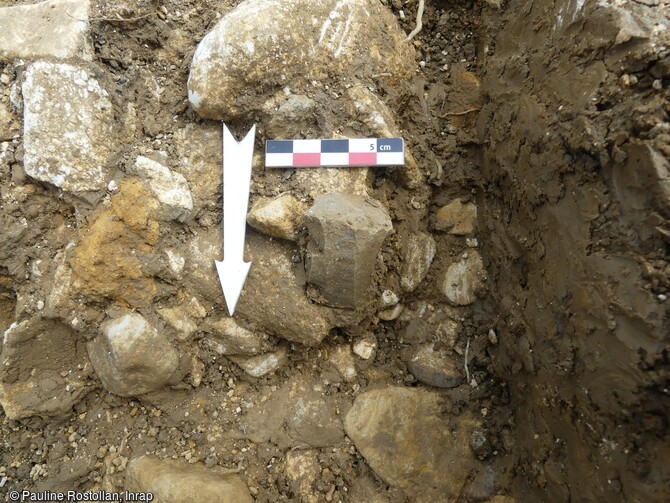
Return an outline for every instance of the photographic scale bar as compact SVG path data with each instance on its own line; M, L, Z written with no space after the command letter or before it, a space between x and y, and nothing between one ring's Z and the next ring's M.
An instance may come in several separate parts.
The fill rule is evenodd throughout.
M367 139L311 139L289 140L267 140L266 145L265 168L332 167L373 166L394 166L403 165L405 161L404 146L404 138L371 138Z

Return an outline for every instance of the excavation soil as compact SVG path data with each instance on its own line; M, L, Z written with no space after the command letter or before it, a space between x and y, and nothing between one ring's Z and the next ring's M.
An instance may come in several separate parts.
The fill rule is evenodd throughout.
M376 191L385 195L396 229L431 232L439 250L424 283L404 300L408 314L446 304L439 285L449 265L473 243L435 228L435 213L455 198L478 205L477 239L489 276L479 300L461 321L462 329L451 346L477 383L443 391L449 420L477 416L486 441L471 448L492 469L494 484L466 480L459 501L489 501L496 495L511 495L518 501L670 501L668 410L667 309L662 301L669 288L667 201L658 202L654 180L627 177L632 163L644 170L658 161L649 150L668 156L667 92L652 87L657 80L668 88L668 66L658 54L637 52L634 40L621 49L600 42L598 34L612 28L612 19L595 17L571 28L565 39L551 38L546 27L556 5L539 12L533 1L512 1L502 10L491 9L485 2L427 1L422 30L412 42L417 49L416 74L400 94L387 97L408 146L430 183L419 194L406 187L398 170L374 172ZM426 387L409 372L407 351L421 334L414 324L397 321L379 321L373 329L379 346L372 360L358 360L354 378L344 378L331 361L334 348L351 342L345 333L333 333L315 349L292 347L288 363L273 375L255 379L204 344L199 348L198 365L179 383L132 400L111 395L90 372L90 390L66 417L10 420L0 413L0 479L7 477L6 487L36 489L122 487L127 460L147 453L236 470L259 502L292 501L414 501L399 488L383 483L339 427L310 431L309 423L294 431L270 420L287 416L285 397L298 390L323 397L322 423L337 425L361 391L389 386ZM118 156L120 173L144 150L174 151L173 132L190 124L220 125L200 119L189 107L185 87L196 43L238 2L226 0L135 2L98 0L91 11L96 64L104 67L116 106L135 105L139 140ZM68 243L67 231L55 231L77 224L72 202L54 197L49 186L33 183L20 201L2 208L2 232L17 242L0 270L0 332L13 323L17 284L27 277L29 264ZM307 497L287 472L287 454L298 447L314 449L319 470ZM385 2L408 34L414 27L417 2ZM220 222L220 199L214 199L197 217L202 226ZM13 172L0 174L1 189L24 182L18 152ZM388 269L402 267L392 236L382 252ZM254 177L252 197L273 194L272 178ZM248 118L229 125L240 135L254 119ZM635 75L636 86L621 86L623 76ZM29 362L41 360L27 346L24 357Z

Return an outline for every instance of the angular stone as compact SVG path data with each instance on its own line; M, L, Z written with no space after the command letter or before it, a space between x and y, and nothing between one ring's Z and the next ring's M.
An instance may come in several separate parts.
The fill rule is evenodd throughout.
M392 231L392 223L390 218L379 202L369 198L337 193L316 197L314 204L305 214L306 223L309 232L308 255L306 267L308 282L317 286L324 303L331 306L353 309L358 307L367 300L378 255L384 240Z
M468 235L473 233L475 228L477 216L477 208L475 204L471 203L463 203L460 199L457 199L442 207L436 214L434 228L439 231L449 231L450 234L457 235Z
M212 334L212 337L206 339L206 343L214 350L218 353L224 355L235 355L252 356L257 355L274 350L275 346L267 334L258 333L240 326L235 322L233 318L222 318L214 321L209 321L203 328L205 332Z
M228 356L232 361L243 369L245 372L253 377L259 378L273 373L283 366L288 362L288 350L286 346L280 346L273 352L250 357L238 356Z
M155 502L188 503L196 501L223 503L254 503L245 483L236 475L218 467L208 469L199 464L192 464L179 460L163 460L149 456L142 456L131 460L128 464L125 476L125 490L130 491L152 493Z
M375 336L371 334L358 338L357 338L353 345L353 353L365 360L368 360L374 357L377 349L377 341Z
M272 0L246 0L225 16L199 44L192 61L188 84L189 99L193 107L202 117L214 119L231 119L260 110L266 101L289 84L293 87L300 88L328 77L334 78L354 74L366 80L375 75L385 83L393 84L410 78L413 73L414 52L389 9L374 0L302 0L278 3Z
M178 305L171 308L158 308L156 311L169 325L177 331L180 340L187 340L197 331L197 324L188 313L186 308L182 305Z
M452 388L457 386L464 381L461 369L462 362L458 363L445 350L435 350L434 345L432 343L419 346L410 358L408 362L408 370L420 381L429 385L442 388Z
M135 177L123 181L119 186L119 192L112 196L110 208L103 207L94 215L88 227L81 230L81 238L72 255L73 287L82 293L93 297L113 300L121 304L136 307L146 306L152 301L158 290L157 282L146 269L146 264L150 262L159 237L159 223L155 220L158 209L158 203L144 183Z
M350 345L341 345L333 348L329 356L328 360L336 369L346 382L352 382L356 377L356 368L352 350Z
M401 285L407 292L411 292L415 290L423 280L427 274L436 252L436 247L435 240L428 234L422 232L409 235L404 254L404 259L401 274Z
M461 306L469 305L475 302L477 298L477 293L483 288L486 277L486 272L480 254L476 251L472 250L467 253L467 257L451 265L446 272L442 285L442 291L451 303Z
M254 326L264 332L302 345L311 346L318 344L327 336L333 326L329 309L309 301L305 294L305 279L302 264L292 262L295 250L286 243L264 239L250 232L247 236L248 250L247 259L253 262L234 316L242 326Z
M85 370L87 360L85 346L76 333L65 325L57 321L37 318L32 318L18 323L14 323L4 332L0 356L0 404L9 419L19 419L35 415L44 416L61 416L71 412L73 405L79 401L90 388L86 383L88 376Z
M365 392L357 397L345 420L345 430L372 469L387 483L402 489L417 503L440 501L457 501L464 483L476 463L469 447L470 436L475 426L474 420L467 413L459 416L456 430L444 421L440 394L418 388L389 387Z
M110 392L120 396L134 396L156 390L167 384L176 373L179 365L179 356L177 351L162 333L160 333L138 313L130 313L104 323L101 327L102 333L87 344L90 361L106 389Z
M297 234L297 230L302 221L304 212L309 206L290 194L286 193L270 199L263 198L257 201L253 206L247 216L247 221L249 225L263 233L273 237L291 241L295 241Z
M193 208L193 201L189 186L184 176L179 173L172 171L160 163L143 156L138 156L135 163L135 171L140 177L146 181L154 194L161 204L161 212L166 220L170 220L175 219L183 222L187 219Z
M22 88L24 103L24 169L27 175L71 192L84 192L104 189L107 184L107 165L113 143L111 138L114 121L112 107L108 94L86 68L69 64L40 61L28 66Z
M61 59L83 58L90 59L91 52L88 42L90 0L49 0L29 5L20 5L0 8L0 61L8 62L17 58L30 59L52 58Z

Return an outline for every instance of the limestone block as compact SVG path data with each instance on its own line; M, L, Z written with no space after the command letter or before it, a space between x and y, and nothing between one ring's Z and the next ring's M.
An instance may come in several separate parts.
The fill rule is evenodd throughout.
M166 220L176 219L183 222L187 219L193 209L193 200L189 186L184 176L179 173L172 171L160 163L143 156L138 156L135 163L135 171L140 177L146 181L154 194L161 204L161 212Z
M462 370L463 361L458 362L444 350L435 350L434 344L430 343L419 346L414 352L408 362L408 370L420 381L435 387L446 388L452 388L457 386L464 381Z
M88 43L90 0L49 0L28 5L19 5L0 8L0 61L11 61L17 58L30 59L52 58L61 59L83 58L89 59L92 52Z
M159 333L143 316L137 313L130 313L104 323L101 328L101 333L87 344L90 361L106 389L112 393L122 396L134 396L156 390L167 384L176 372L179 365L179 354L163 334Z
M208 469L199 464L192 464L179 460L162 460L149 456L142 456L131 460L128 464L125 479L125 490L130 491L151 493L157 502L185 503L196 501L223 503L254 503L245 483L236 475L219 468Z
M411 292L415 290L423 280L427 274L436 252L436 245L434 239L428 234L421 232L422 233L410 234L405 248L403 264L401 272L401 285L407 292Z
M246 0L221 19L199 44L193 58L188 84L189 99L192 106L202 117L229 120L261 109L266 100L288 85L299 87L304 84L330 77L348 76L354 74L363 79L376 75L391 84L410 78L414 71L414 49L405 41L406 35L399 27L390 10L375 0L298 0L290 2L277 2L273 0Z
M24 169L27 175L70 192L84 192L104 189L107 185L107 163L112 151L112 125L114 121L112 107L108 94L87 68L70 64L39 61L28 66L22 88L24 103Z
M247 222L254 228L270 236L291 241L295 241L298 228L303 218L303 213L307 209L307 205L291 194L285 193L273 198L264 198L257 201L251 209L247 217Z
M453 264L448 268L442 283L442 291L447 297L452 304L462 306L469 305L475 302L477 298L477 293L482 290L486 276L486 272L480 255L476 250L471 250L460 261Z
M240 367L248 374L257 378L273 373L283 366L288 362L288 350L286 346L279 346L276 351L269 353L249 357L241 356L230 356L229 358Z
M466 413L458 418L458 429L450 428L443 418L440 395L420 388L389 387L365 392L357 397L345 420L345 431L371 467L385 482L402 489L417 503L458 500L463 485L475 462L469 444L471 434L475 426L474 420Z

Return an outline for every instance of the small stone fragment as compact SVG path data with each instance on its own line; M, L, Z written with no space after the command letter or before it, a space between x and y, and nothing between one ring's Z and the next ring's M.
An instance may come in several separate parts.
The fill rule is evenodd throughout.
M452 388L457 386L464 381L459 363L444 350L435 350L434 345L430 343L419 346L410 358L408 365L408 370L420 381L435 387L446 388Z
M91 51L87 42L89 27L90 0L48 0L29 5L19 5L0 8L0 61L8 62L17 58L30 59L52 58L61 59L83 58L90 59Z
M368 198L338 193L317 196L314 205L305 213L306 223L309 231L308 256L306 267L308 282L317 286L324 303L330 306L353 309L359 306L367 299L372 282L372 276L383 241L392 230L391 219L378 201Z
M283 366L288 362L288 348L283 345L278 347L276 351L269 353L249 357L239 356L228 356L232 361L242 368L245 372L253 377L259 378L269 374L273 373Z
M390 290L383 290L381 297L380 308L392 307L398 304L399 300L398 295L394 292Z
M332 351L328 360L337 370L345 381L349 382L354 380L356 376L356 369L351 347L348 345L335 346Z
M189 186L184 176L179 173L170 170L160 163L143 156L138 156L135 163L135 172L146 181L154 194L162 205L162 212L165 220L170 220L175 219L183 222L187 219L193 208L193 201Z
M176 350L162 333L160 333L138 313L130 313L104 323L101 327L102 333L87 344L90 361L106 389L112 393L122 396L134 396L156 390L167 384L177 371L179 363L179 356Z
M111 103L108 94L86 68L69 64L40 61L28 66L22 88L24 101L24 169L27 175L71 192L82 192L104 190L107 184L107 163L111 154L110 139L114 122Z
M362 359L367 360L371 359L374 355L377 349L377 341L374 335L370 334L359 338L354 342L353 347L353 352Z
M460 199L457 199L442 207L436 214L434 228L439 231L448 231L453 235L465 235L472 234L475 228L477 216L477 208L475 204L471 203L463 203Z
M249 330L241 326L232 318L227 317L208 322L203 330L213 335L207 341L210 347L220 354L225 355L255 356L264 353L274 351L274 345L270 340L268 335Z
M444 280L442 284L442 291L453 304L461 306L472 304L476 301L478 292L483 288L486 277L486 272L480 254L476 251L472 250L468 252L467 257L451 265L446 272Z
M411 292L415 290L423 280L427 274L436 252L436 247L435 240L428 234L421 232L409 236L404 255L404 260L401 275L401 285L407 292Z
M472 434L470 441L470 446L472 450L475 454L480 460L485 460L490 456L492 452L492 448L487 436L485 432L481 430L475 430Z
M172 308L162 308L157 309L158 314L174 328L178 333L179 340L187 340L194 334L197 329L197 327L193 320L191 320L189 315L184 307L180 305Z
M271 199L262 199L256 202L251 209L247 217L247 222L254 228L270 236L291 241L295 241L297 234L297 230L303 218L303 214L307 208L307 204L302 202L291 194L285 193Z
M401 304L397 304L391 308L380 311L377 313L378 319L386 321L391 321L397 319L404 310L404 306Z
M254 503L245 483L236 475L220 468L207 468L199 464L190 464L184 461L174 460L161 460L157 458L148 456L141 456L130 461L127 466L125 478L125 490L130 491L151 493L157 502L186 503L192 503L195 497L198 501L224 503Z

